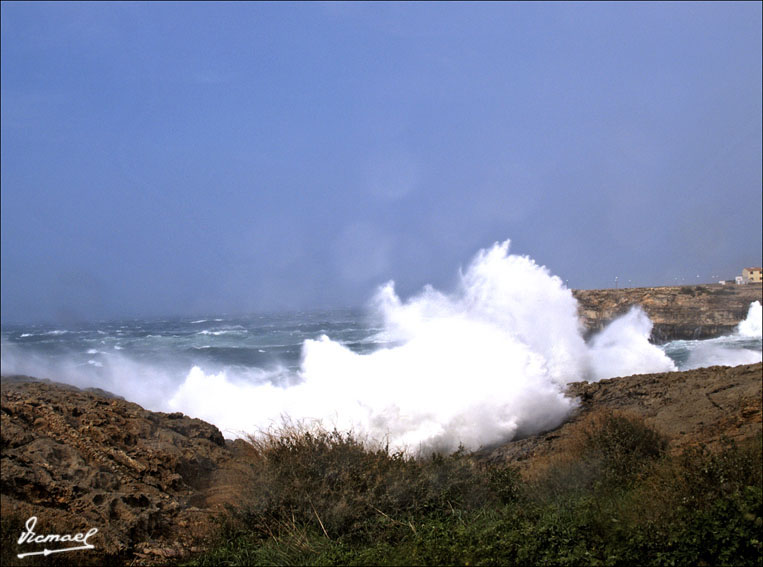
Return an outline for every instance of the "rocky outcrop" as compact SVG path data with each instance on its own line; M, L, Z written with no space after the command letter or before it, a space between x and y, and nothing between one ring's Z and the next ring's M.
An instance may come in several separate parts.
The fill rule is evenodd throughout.
M567 395L576 399L580 405L572 417L556 430L514 441L483 452L482 459L497 463L510 463L522 468L537 460L564 452L579 423L592 413L610 410L643 417L646 423L667 437L671 451L678 452L690 445L704 444L711 447L724 438L738 441L761 433L763 420L762 405L763 363L733 367L711 367L687 371L640 375L602 380L594 383L583 382L573 383L568 386Z
M155 413L99 390L83 391L71 386L21 377L2 377L2 448L2 511L4 527L18 535L22 524L32 515L38 518L36 529L38 533L76 533L97 527L98 533L88 542L96 546L98 553L83 551L66 554L69 561L102 564L104 556L121 557L148 561L178 558L196 549L211 527L210 517L216 504L224 505L222 479L237 467L236 456L244 442L227 443L217 428L205 422L176 413Z
M745 319L751 302L763 300L761 284L733 285L707 284L703 285L593 290L574 290L573 294L578 301L580 318L589 334L597 332L613 319L629 310L632 306L641 305L654 324L651 340L658 343L680 339L705 339L733 333L739 322Z

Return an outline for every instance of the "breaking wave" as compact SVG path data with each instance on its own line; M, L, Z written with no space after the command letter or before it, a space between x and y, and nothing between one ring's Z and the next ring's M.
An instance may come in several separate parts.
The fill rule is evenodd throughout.
M398 296L393 281L381 286L369 304L376 325L364 327L347 316L282 323L282 316L262 320L260 328L233 325L232 320L217 328L198 329L211 318L188 320L186 328L142 322L131 336L129 326L116 326L108 335L96 337L99 348L83 347L84 358L76 359L45 339L37 346L51 351L24 350L23 345L3 338L2 373L21 373L106 389L155 411L180 411L216 424L228 438L265 430L284 422L317 423L388 443L392 449L435 450L473 449L556 427L573 411L576 402L563 395L568 382L678 369L666 350L649 342L652 323L640 308L634 308L586 342L577 314L577 301L559 278L527 256L511 255L508 241L479 252L460 275L457 288L448 294L428 286L407 300ZM760 360L760 305L758 301L738 330L739 340L753 341L753 348L714 353L739 363ZM705 365L711 353L691 344L692 356L703 358L687 362ZM39 340L19 333L19 342ZM708 349L726 346L705 341ZM285 343L284 338L294 336L298 342Z
M325 336L304 343L297 383L284 388L267 381L258 384L237 382L226 372L209 373L195 366L168 402L169 407L208 419L230 431L252 431L278 424L283 416L345 430L350 429L376 439L386 439L393 448L453 450L460 444L471 449L554 427L563 421L575 404L563 395L564 386L571 381L609 377L616 375L674 370L674 363L657 347L648 342L651 324L643 313L635 310L606 328L590 347L585 343L577 315L577 302L561 280L526 256L509 255L509 241L479 252L461 277L457 291L448 295L430 287L404 302L396 293L392 282L381 287L371 304L384 323L382 334L389 344L363 355Z

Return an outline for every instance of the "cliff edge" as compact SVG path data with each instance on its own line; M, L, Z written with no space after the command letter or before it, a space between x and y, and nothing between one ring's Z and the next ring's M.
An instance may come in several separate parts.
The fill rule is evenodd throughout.
M763 288L760 284L732 285L707 284L699 285L592 290L574 290L573 294L579 305L579 316L589 335L600 330L616 317L628 311L632 306L641 305L654 324L651 340L658 343L681 339L705 339L733 333L739 322L745 319L751 303L755 301L763 301Z

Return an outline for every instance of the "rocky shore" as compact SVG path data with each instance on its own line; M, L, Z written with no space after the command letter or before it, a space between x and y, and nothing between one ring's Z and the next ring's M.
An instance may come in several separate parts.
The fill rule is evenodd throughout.
M1 449L3 564L35 564L15 555L23 551L17 541L27 519L35 515L39 533L73 534L97 527L98 533L90 541L96 548L67 554L65 560L79 564L129 563L134 564L171 564L202 548L215 527L214 517L226 507L235 505L250 476L249 445L243 441L226 441L215 426L183 415L153 412L99 390L81 390L67 385L14 376L2 378ZM521 467L564 450L564 442L576 421L597 410L615 409L637 414L669 437L673 451L696 443L716 444L721 437L743 439L761 432L762 364L733 367L715 367L683 372L643 375L569 385L568 395L579 400L579 408L569 421L554 431L517 440L479 453L477 459Z
M229 442L214 425L176 413L151 412L101 390L82 390L67 385L18 376L2 377L1 466L3 535L8 530L18 538L23 522L33 515L39 519L36 526L38 533L77 533L95 527L99 532L91 540L98 552L84 551L68 554L67 561L102 564L104 555L117 559L159 562L175 559L196 551L213 525L213 512L236 498L227 498L233 477L244 460L240 458L247 445L243 441ZM4 542L4 549L20 550L18 545Z
M629 310L634 305L642 306L654 324L651 340L658 343L681 339L705 339L733 333L739 322L745 318L751 302L763 300L763 289L760 284L733 285L705 284L668 287L655 287L591 290L574 290L573 294L579 303L579 315L589 334L600 330L613 319Z
M668 437L670 452L677 453L689 446L703 444L713 447L724 438L738 441L758 435L763 429L763 363L730 367L717 366L686 371L639 375L601 380L597 382L579 382L568 385L567 395L578 400L578 410L561 426L553 431L516 440L498 447L482 451L481 458L494 463L510 463L521 468L531 464L534 459L545 459L562 452L577 423L594 412L615 411L642 417L646 423Z

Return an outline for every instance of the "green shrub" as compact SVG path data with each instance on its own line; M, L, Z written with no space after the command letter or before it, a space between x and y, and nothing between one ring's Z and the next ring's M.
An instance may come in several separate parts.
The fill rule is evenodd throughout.
M601 462L604 481L619 484L632 482L645 468L664 455L667 447L667 440L654 429L645 424L643 418L615 413L605 413L595 421L585 433L585 448L584 459L593 459Z
M688 449L679 457L680 473L675 480L673 489L682 495L684 505L689 506L703 505L726 496L737 495L747 486L760 486L763 481L762 470L763 455L761 437L749 440L741 446L729 439L722 439L720 450L711 451L705 445Z
M761 438L759 436L740 445L725 439L719 449L712 451L704 446L689 448L679 455L663 462L629 494L629 505L620 515L629 527L630 547L655 564L761 565L761 531L763 527L763 502Z
M481 467L465 452L418 458L361 443L350 434L317 430L292 429L253 441L252 466L255 474L250 493L242 496L241 505L220 525L219 536L208 553L193 560L194 565L435 565L440 564L499 565L761 565L763 520L762 437L737 445L727 441L715 452L705 447L689 449L676 456L667 456L665 440L639 418L610 412L594 415L580 422L566 459L557 460L532 482L523 481L517 470L510 467Z
M252 523L256 518L267 526L287 523L309 525L319 528L328 539L346 535L361 537L370 529L376 529L379 522L408 526L411 517L423 514L452 514L459 510L474 509L499 498L492 493L488 474L479 467L462 451L446 456L435 454L419 460L400 452L390 453L388 448L361 442L351 434L317 429L289 428L276 433L252 438L254 478L251 490L242 497L242 506Z
M490 488L501 503L506 504L518 501L522 494L522 483L521 476L517 468L509 466L493 466L487 468Z

